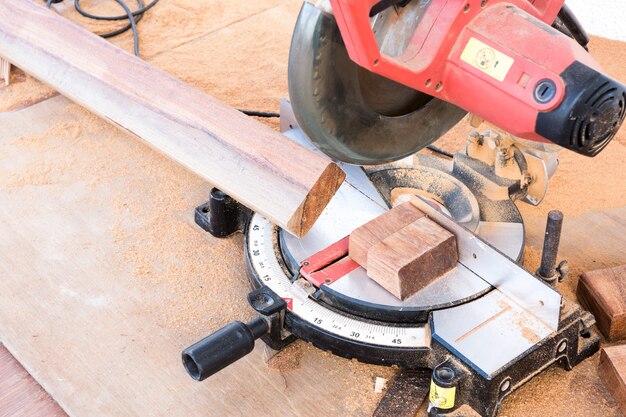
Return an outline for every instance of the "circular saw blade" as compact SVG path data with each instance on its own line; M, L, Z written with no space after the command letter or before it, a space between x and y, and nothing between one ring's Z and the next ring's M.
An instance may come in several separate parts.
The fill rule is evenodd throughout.
M317 148L335 160L360 165L375 165L399 160L418 151L434 141L456 124L467 113L460 108L370 72L357 65L349 58L338 27L333 16L320 10L310 3L304 2L294 31L289 58L289 88L291 103L297 120L300 126Z

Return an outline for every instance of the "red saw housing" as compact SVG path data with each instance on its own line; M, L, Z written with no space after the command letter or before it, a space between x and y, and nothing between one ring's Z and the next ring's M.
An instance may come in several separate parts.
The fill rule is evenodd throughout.
M626 102L626 87L604 74L598 64L584 48L571 38L551 27L565 0L422 0L424 11L408 44L398 56L389 56L380 52L370 20L372 11L380 7L380 0L330 0L336 20L351 59L368 70L458 106L518 137L543 142L553 142L584 155L594 156L606 147L624 121Z

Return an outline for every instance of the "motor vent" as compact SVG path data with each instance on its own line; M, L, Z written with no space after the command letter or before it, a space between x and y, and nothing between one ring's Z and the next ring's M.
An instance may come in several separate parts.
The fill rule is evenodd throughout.
M565 97L559 106L552 111L539 113L536 125L536 132L545 138L564 147L586 156L595 156L607 146L619 130L626 116L626 87L617 81L579 62L575 62L560 75L565 84Z
M588 98L585 103L588 108L588 114L584 117L578 117L575 119L570 139L570 147L583 154L594 155L600 152L611 140L616 134L624 120L626 113L626 92L618 88L610 82L606 82L592 94Z

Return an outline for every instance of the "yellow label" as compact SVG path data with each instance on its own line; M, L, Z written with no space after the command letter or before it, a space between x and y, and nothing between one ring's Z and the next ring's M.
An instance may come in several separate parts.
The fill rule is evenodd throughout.
M439 387L435 382L431 380L430 392L429 396L429 400L431 404L440 409L446 410L454 407L455 401L456 387L448 388Z
M461 56L461 60L485 73L499 81L503 81L514 63L514 59L495 49L489 46L475 38L471 38L467 44Z

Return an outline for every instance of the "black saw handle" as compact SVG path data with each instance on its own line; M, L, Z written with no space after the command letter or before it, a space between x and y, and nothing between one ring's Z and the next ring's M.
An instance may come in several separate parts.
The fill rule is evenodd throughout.
M238 321L229 324L183 350L182 355L183 365L190 376L197 381L202 381L250 353L254 349L255 340L270 332L270 327L267 319L259 316L244 324Z

